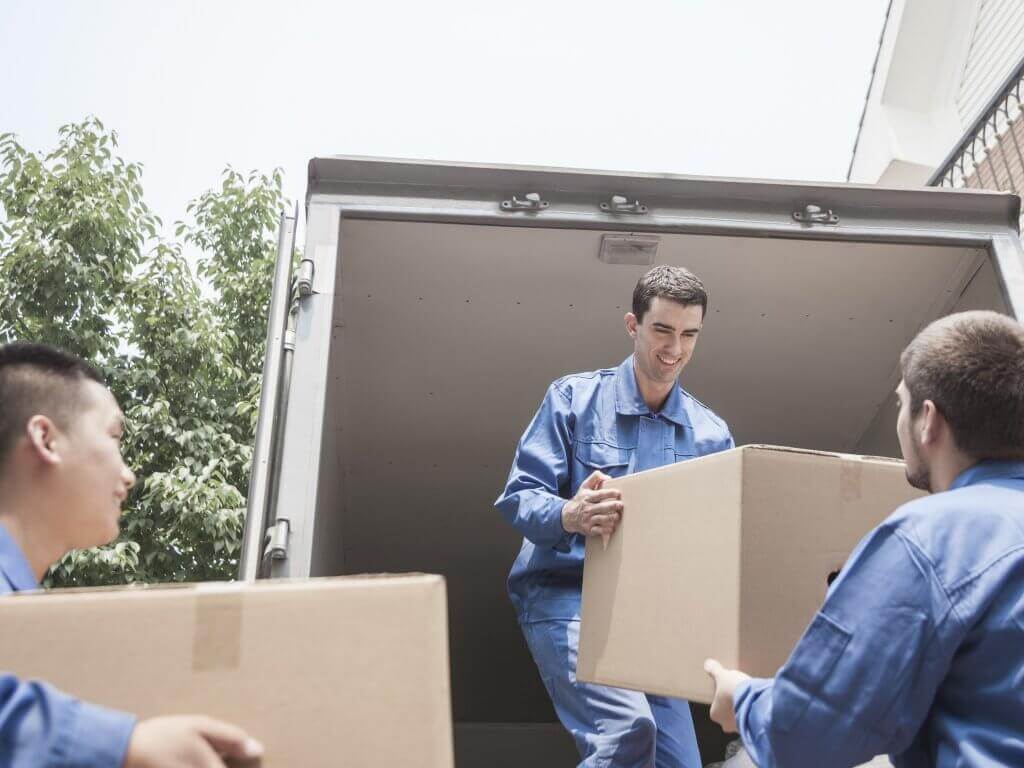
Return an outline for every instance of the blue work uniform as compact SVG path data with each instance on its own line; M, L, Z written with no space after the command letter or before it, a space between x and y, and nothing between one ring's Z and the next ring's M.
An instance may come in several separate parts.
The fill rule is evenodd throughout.
M860 543L786 664L773 680L755 679L740 684L735 691L735 716L746 748L759 768L850 767L886 752L897 768L979 768L983 766L1024 766L1024 462L983 461L958 475L950 490L905 504Z
M21 682L14 676L0 671L0 768L121 768L136 720L133 716L77 700L39 681ZM0 594L40 589L33 573L22 552L0 523ZM0 664L3 651L0 638Z
M652 413L639 393L631 355L619 367L566 376L554 382L520 441L505 490L495 503L501 515L525 537L508 579L508 590L527 642L561 722L573 735L585 766L697 768L701 765L688 702L613 688L578 683L575 678L585 539L562 528L561 509L595 469L615 477L731 448L734 444L725 422L678 386L673 387L660 413Z

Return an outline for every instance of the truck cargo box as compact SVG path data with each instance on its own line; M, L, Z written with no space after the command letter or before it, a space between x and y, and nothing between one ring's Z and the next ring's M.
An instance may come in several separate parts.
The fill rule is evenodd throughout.
M920 190L378 160L337 157L311 160L302 258L291 293L289 246L295 222L284 222L241 573L243 578L419 571L444 574L449 590L453 701L457 764L462 768L530 764L538 768L574 764L572 741L558 725L505 593L505 579L521 540L491 507L506 479L516 443L554 377L619 364L632 350L622 325L636 279L653 264L685 265L705 280L711 302L697 352L682 376L682 386L727 419L737 443L764 443L868 455L899 456L895 428L898 353L922 326L946 313L975 307L1024 314L1024 271L1018 234L1019 197L990 192ZM695 705L705 759L721 757L722 736ZM294 295L292 330L285 332L290 296Z
M620 489L626 513L607 547L598 536L587 539L577 667L577 680L710 703L716 688L702 666L709 656L755 677L772 677L785 662L824 600L830 582L836 578L857 543L901 505L925 495L907 482L903 461L770 446L749 445L611 480L603 486Z
M233 768L408 768L453 768L444 580L434 575L409 575L386 577L277 581L258 584L214 583L24 592L6 599L0 618L0 667L26 679L41 679L83 700L129 712L141 718L202 713L234 723L261 739L266 750L261 761L242 761ZM4 731L0 764L10 766L10 740L19 737ZM84 764L71 755L61 764Z

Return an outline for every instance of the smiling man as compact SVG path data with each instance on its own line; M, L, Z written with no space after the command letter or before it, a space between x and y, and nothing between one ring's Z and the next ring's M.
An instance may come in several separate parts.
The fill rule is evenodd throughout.
M625 315L625 330L633 341L633 353L617 367L567 376L554 382L520 441L506 487L495 506L525 538L508 580L508 589L528 645L562 724L574 737L584 766L607 768L698 768L701 764L688 702L575 681L585 536L612 535L624 511L618 490L601 488L607 479L734 447L726 423L679 386L678 379L692 355L705 319L708 297L701 280L685 269L660 265L643 276L634 289L632 311Z
M773 679L753 679L710 660L705 667L717 683L711 716L727 730L740 732L747 750L759 768L846 768L886 752L898 768L981 768L989 766L1024 766L1024 326L994 312L966 312L939 319L923 330L902 353L897 434L910 484L932 494L902 506L859 544L785 665Z
M69 550L103 545L118 535L121 507L136 479L121 457L123 417L117 402L94 369L76 357L46 345L15 343L0 346L0 594L37 589L47 569ZM223 758L255 759L262 755L262 746L237 727L202 716L159 717L137 722L135 716L80 701L38 681L21 681L0 670L0 768L224 768Z

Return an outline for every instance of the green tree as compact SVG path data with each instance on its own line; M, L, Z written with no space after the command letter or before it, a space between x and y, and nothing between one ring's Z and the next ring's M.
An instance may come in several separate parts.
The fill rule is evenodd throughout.
M200 196L188 206L189 219L176 225L173 242L158 236L162 224L143 201L140 166L116 157L117 137L96 119L60 128L58 147L45 156L26 151L11 134L0 135L0 203L5 215L0 228L0 340L40 340L70 349L95 363L105 374L127 417L124 453L139 479L126 504L120 539L107 547L71 553L50 572L47 582L60 586L148 581L176 581L231 578L237 567L258 402L278 213L284 206L281 172L244 176L229 168L224 172L221 186ZM182 252L187 245L200 251L196 278Z

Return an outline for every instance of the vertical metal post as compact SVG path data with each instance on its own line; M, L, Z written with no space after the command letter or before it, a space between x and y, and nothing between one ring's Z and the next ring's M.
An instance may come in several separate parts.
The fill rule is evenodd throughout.
M270 493L273 460L278 431L278 404L284 380L284 343L290 304L292 262L293 258L297 211L292 218L282 212L280 220L276 268L272 289L267 330L267 341L263 372L259 411L250 477L245 526L238 575L240 580L253 581L258 577L262 556L264 532L272 499Z

